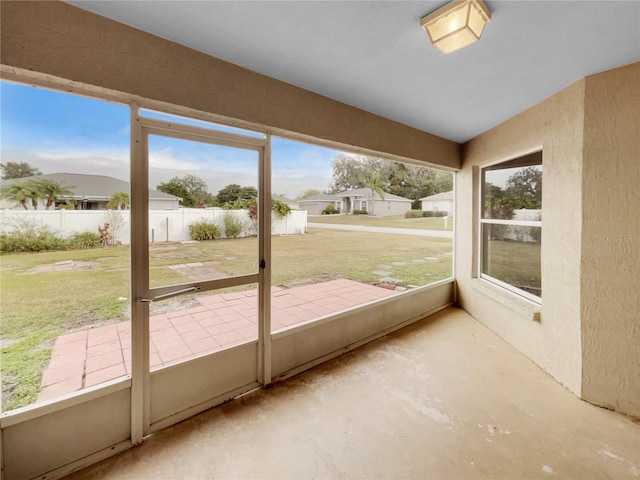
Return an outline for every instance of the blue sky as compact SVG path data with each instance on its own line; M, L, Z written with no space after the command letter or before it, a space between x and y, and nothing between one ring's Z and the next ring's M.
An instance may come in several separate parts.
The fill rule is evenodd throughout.
M4 82L0 83L0 161L26 162L46 173L66 172L107 175L125 180L129 180L129 108L126 106L33 87ZM211 193L216 194L221 187L236 182L242 186L257 185L257 160L249 152L163 138L153 138L150 144L150 184L152 188L174 176L196 174L205 180ZM331 160L344 152L278 138L272 138L272 191L293 198L310 188L325 190L331 181Z

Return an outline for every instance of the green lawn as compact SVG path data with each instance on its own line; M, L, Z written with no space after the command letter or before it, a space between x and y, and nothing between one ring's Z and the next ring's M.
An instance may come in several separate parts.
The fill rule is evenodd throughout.
M3 409L7 410L31 403L37 399L41 374L48 361L55 338L63 333L96 325L118 322L128 319L129 296L129 247L120 247L39 253L8 254L0 257L1 306L2 370ZM334 278L347 278L375 284L382 276L373 272L383 270L408 285L423 285L451 276L451 239L316 229L311 228L307 235L272 236L273 285L292 285L323 281ZM232 239L186 244L159 245L151 251L151 276L155 285L181 283L189 280L168 266L178 263L217 261L216 269L229 275L255 272L257 268L257 238ZM91 263L85 270L35 272L36 267L69 260Z
M440 230L445 230L443 218L437 217L429 217L405 219L404 216L375 217L364 215L324 215L320 216L308 216L308 223L341 224L383 227ZM453 231L453 217L449 217L446 230Z
M507 240L489 240L488 255L484 263L484 272L499 280L535 294L540 292L541 284L541 243L511 241Z

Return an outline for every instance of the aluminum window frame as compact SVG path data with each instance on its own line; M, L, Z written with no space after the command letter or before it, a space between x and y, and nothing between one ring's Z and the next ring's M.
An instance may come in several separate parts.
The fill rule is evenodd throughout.
M526 299L538 305L542 305L542 287L540 296L535 295L483 272L484 268L484 258L485 258L483 225L499 225L518 226L537 227L542 230L542 220L537 221L531 220L512 220L484 218L485 184L485 173L488 171L500 170L499 165L506 165L535 154L540 154L540 162L520 165L522 167L537 165L543 167L543 149L540 147L513 157L507 158L480 168L479 179L478 197L479 199L477 216L478 220L478 265L477 277L503 289L513 294ZM519 165L504 166L504 168L513 168ZM540 275L542 281L542 268L540 268Z

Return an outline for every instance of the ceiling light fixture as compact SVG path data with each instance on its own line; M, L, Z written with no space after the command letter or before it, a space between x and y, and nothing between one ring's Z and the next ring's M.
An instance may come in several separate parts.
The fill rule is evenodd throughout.
M432 43L443 53L447 54L464 47L479 39L486 23L491 17L491 13L482 0L454 0L454 1L438 9L422 18L420 22L421 27L425 29Z

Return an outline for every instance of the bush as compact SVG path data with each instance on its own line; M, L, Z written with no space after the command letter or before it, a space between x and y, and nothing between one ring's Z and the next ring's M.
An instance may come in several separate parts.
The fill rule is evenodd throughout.
M192 239L197 241L214 240L220 237L220 228L215 224L203 220L194 222L189 225L189 232Z
M285 203L277 199L271 199L271 209L277 216L281 218L287 215L291 212L291 208Z
M0 234L0 253L23 252L36 252L48 250L62 250L68 247L68 241L58 237L46 227L25 220L18 223L14 231L8 232L4 232Z
M423 211L422 214L423 217L432 217L434 216L434 212L432 211Z
M257 206L257 200L254 198L246 199L237 199L231 202L228 202L223 205L223 208L229 210L249 209L253 206Z
M237 216L230 212L226 212L224 216L224 220L225 238L237 238L242 232L244 228L244 224Z
M422 218L423 214L424 213L420 210L408 210L410 211L406 211L404 217L405 219L416 218Z
M83 249L99 247L102 244L100 235L93 232L82 232L80 233L76 233L70 238L69 242L69 246L72 248Z
M336 209L332 204L328 205L323 209L321 213L324 215L329 215L334 214L336 213Z
M513 207L509 204L504 204L496 206L490 208L490 218L495 219L512 219L515 213Z
M367 215L367 211L365 210L354 209L352 212L353 215Z
M435 217L441 217L448 216L448 212L444 211L437 211L433 213L435 213Z

